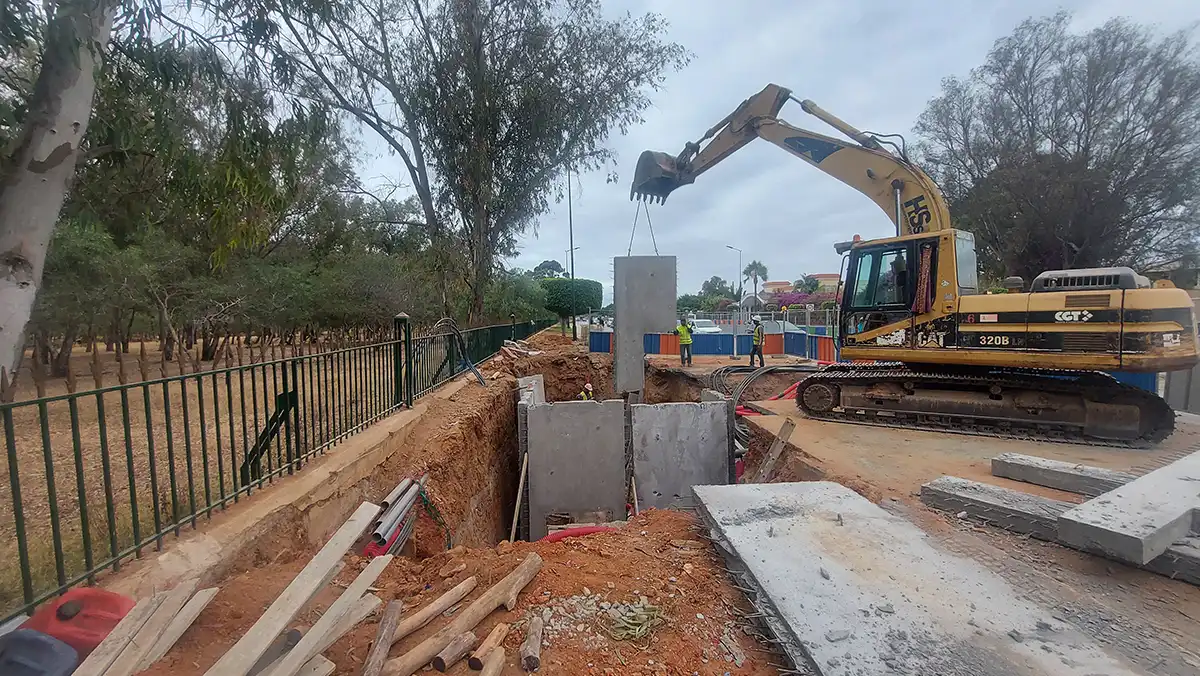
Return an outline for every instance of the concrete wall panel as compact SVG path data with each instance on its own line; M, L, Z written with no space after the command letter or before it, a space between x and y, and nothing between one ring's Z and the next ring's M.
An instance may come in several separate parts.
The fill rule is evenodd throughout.
M729 484L732 447L729 431L729 404L723 400L697 403L669 403L650 405L640 404L631 406L634 473L640 508L673 508L692 506L692 486Z
M641 391L644 385L644 335L648 333L672 332L676 324L676 259L672 256L631 256L614 258L614 376L616 391L621 392Z
M546 403L544 388L544 378L542 374L536 374L531 376L517 378L519 398L523 398L526 393L530 393L531 399L526 403L535 404Z
M610 511L614 520L625 518L624 419L624 403L618 399L601 402L564 402L528 405L527 421L529 461L529 538L536 541L547 534L546 517L555 511L572 513L602 510Z

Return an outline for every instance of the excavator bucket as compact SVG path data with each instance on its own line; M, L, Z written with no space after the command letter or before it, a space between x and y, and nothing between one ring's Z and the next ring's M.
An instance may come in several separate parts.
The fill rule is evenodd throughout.
M651 151L645 151L639 156L631 188L630 199L636 199L663 202L672 191L681 186L692 182L679 168L675 157L667 153Z

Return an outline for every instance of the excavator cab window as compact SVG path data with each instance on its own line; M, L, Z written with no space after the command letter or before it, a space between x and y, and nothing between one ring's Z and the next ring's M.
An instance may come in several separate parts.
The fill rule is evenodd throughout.
M910 317L914 290L914 278L911 263L913 252L910 242L896 245L852 251L850 255L850 284L843 309L843 331L848 334L855 334L875 329Z

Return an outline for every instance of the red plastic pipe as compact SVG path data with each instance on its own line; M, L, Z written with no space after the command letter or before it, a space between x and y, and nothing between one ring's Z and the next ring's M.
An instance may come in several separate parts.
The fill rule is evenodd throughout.
M794 383L782 392L770 397L770 400L777 400L787 398L794 393L797 388L799 384L799 380L798 382Z
M574 528L561 530L548 534L541 539L542 542L557 542L569 537L575 537L584 536L596 533L610 531L616 531L617 529L613 527L601 526L585 526Z

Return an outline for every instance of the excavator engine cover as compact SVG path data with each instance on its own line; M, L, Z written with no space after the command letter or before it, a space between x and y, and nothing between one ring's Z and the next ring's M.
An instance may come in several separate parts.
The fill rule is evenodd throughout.
M639 198L662 203L671 192L681 186L693 182L684 178L675 157L667 153L652 151L645 151L639 156L631 188L630 199Z

